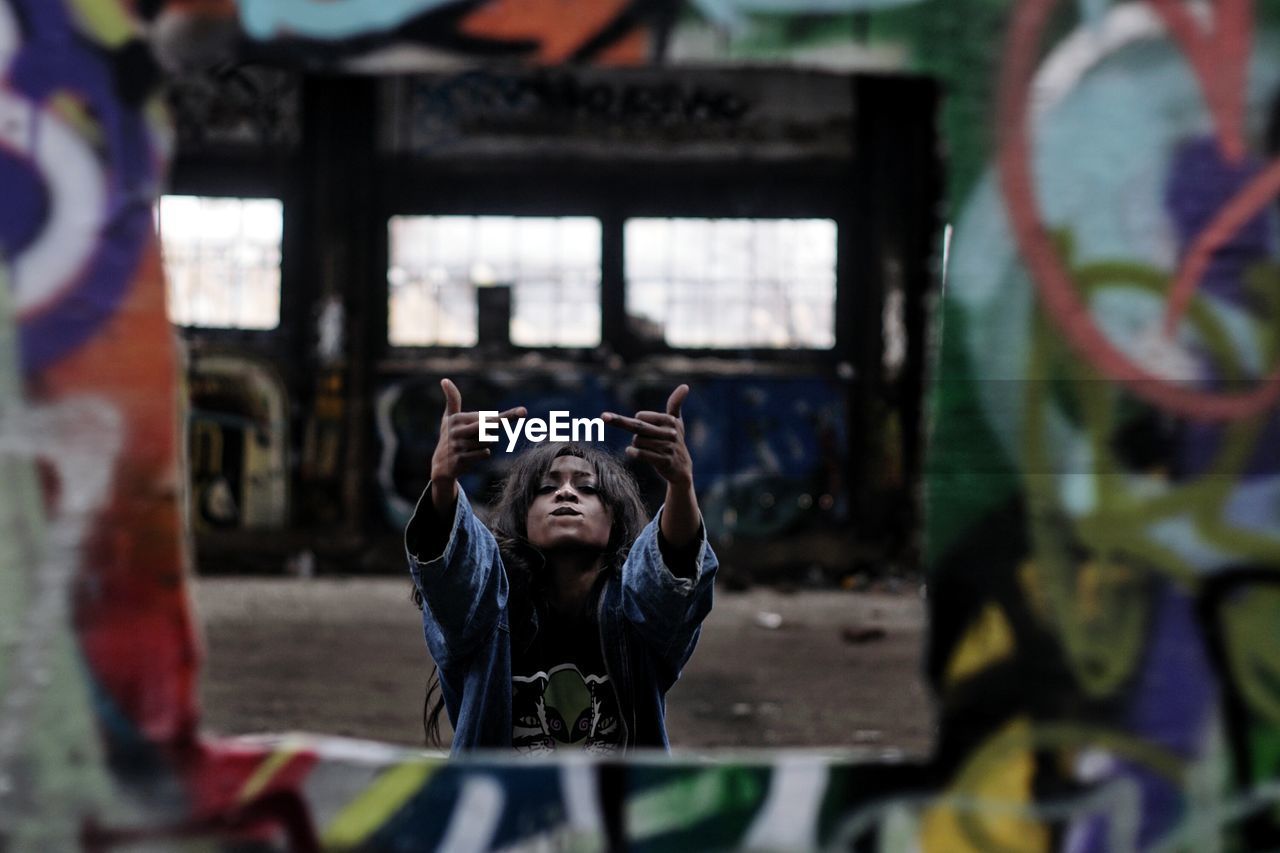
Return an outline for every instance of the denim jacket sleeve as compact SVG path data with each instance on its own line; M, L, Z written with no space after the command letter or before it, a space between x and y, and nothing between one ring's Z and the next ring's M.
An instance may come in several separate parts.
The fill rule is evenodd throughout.
M464 491L460 490L452 525L442 554L415 554L423 544L421 531L433 521L427 514L432 512L428 485L405 531L405 545L411 576L423 598L424 633L431 655L441 669L451 668L473 654L491 635L505 611L508 592L507 580L495 537L476 516Z
M707 540L705 526L700 531L701 540L692 577L681 577L674 574L664 560L658 539L662 508L636 539L623 565L623 610L627 619L651 648L671 669L673 677L678 674L692 653L696 644L701 623L712 608L713 584L718 562Z

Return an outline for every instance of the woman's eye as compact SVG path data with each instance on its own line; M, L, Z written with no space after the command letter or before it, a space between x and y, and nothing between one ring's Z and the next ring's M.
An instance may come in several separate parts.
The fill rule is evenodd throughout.
M554 490L554 486L544 484L538 487L536 491L536 494L540 495L552 493L555 489Z
M593 485L587 484L583 484L578 487L578 491L584 494L593 494L597 493L597 488Z

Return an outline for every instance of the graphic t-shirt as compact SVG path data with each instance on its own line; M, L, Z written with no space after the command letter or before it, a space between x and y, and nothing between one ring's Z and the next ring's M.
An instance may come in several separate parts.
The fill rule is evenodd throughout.
M621 723L616 692L609 679L601 648L599 629L593 614L588 613L575 620L540 612L538 633L528 649L521 652L513 649L513 720L512 743L517 752L528 754L550 753L560 750L579 750L599 754L613 753L623 746L625 734Z

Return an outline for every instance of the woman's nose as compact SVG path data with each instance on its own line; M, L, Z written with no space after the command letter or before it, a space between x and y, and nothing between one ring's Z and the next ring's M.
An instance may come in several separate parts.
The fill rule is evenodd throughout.
M558 488L555 494L556 500L578 500L578 495L571 485L567 484Z

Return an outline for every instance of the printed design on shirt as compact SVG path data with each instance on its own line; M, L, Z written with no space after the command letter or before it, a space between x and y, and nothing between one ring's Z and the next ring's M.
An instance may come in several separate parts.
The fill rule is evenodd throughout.
M534 754L566 749L576 749L598 754L611 754L621 747L622 734L615 695L607 676L582 675L574 664L561 664L546 672L513 677L513 745L518 752Z

